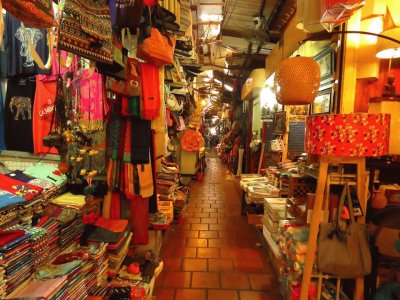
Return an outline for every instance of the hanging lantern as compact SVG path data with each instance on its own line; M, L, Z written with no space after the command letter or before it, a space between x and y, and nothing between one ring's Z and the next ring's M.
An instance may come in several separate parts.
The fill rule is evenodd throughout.
M311 58L296 56L282 61L275 74L274 81L274 89L277 101L281 104L286 105L306 105L313 102L318 93L321 78L320 73L320 68L316 61Z

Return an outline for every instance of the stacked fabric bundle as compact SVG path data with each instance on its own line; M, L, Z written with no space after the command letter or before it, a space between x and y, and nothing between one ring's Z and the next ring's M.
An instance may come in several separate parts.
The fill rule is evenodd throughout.
M102 243L98 245L90 245L89 248L91 254L89 262L93 263L93 269L91 273L87 275L86 280L86 286L88 290L92 287L96 285L100 285L104 284L107 278L108 261L107 254L107 243Z
M50 217L55 219L59 225L59 243L61 250L68 248L70 245L79 240L82 233L84 229L84 226L82 222L82 214L75 209L67 208L57 208Z
M69 207L73 208L77 210L82 210L86 202L85 201L85 196L83 195L75 195L70 192L67 192L52 199L50 203L63 207Z
M2 267L0 267L0 299L5 299L6 295L6 287L7 289L5 274L5 269Z
M0 265L5 270L6 292L8 295L21 285L27 280L28 280L32 272L32 249L30 243L30 234L23 230L2 230L0 233Z
M20 225L17 225L7 228L7 231L12 230L22 230L29 234L29 239L31 247L32 253L32 270L36 270L39 267L43 265L48 261L49 255L49 249L48 244L49 232L43 228L37 227L32 227Z
M2 209L0 209L0 228L4 228L15 225L18 223L18 207L14 206L9 206ZM1 195L0 197L1 199Z
M297 283L301 282L301 278L303 270L305 258L307 251L307 244L309 232L309 228L304 226L298 226L295 222L287 221L281 221L280 224L281 237L279 242L281 250L285 259L286 266L283 270L283 277L288 281L283 283L289 286L294 285Z
M48 246L48 251L49 261L51 261L59 254L61 250L59 242L60 238L59 233L59 226L58 222L54 219L48 217L44 217L36 226L45 229L48 233L48 237L46 242Z
M66 296L65 290L67 286L68 281L67 280L67 276L63 276L57 278L45 280L36 280L38 279L33 280L27 285L20 290L13 294L13 298L17 298L19 299L23 298L44 299L48 300L49 299L65 299L65 294Z
M107 256L109 265L107 271L109 275L115 275L118 271L125 257L128 250L132 235L129 228L127 220L106 219L101 217L99 217L93 226L87 228L90 232L87 238L90 244L98 245L102 243L107 243Z
M56 258L55 263L47 265L38 269L34 275L35 279L46 282L50 280L53 280L61 277L65 277L67 281L65 285L55 293L51 294L56 295L48 299L86 299L87 296L86 283L84 276L82 273L82 267L83 261L75 257L66 255L61 256Z

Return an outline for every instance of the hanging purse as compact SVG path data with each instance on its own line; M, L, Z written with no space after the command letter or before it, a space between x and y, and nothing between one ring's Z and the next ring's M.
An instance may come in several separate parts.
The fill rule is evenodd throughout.
M140 25L139 31L139 35L136 56L141 59L145 60L147 62L158 66L171 65L174 63L174 57L175 39L167 35L163 35L157 28L151 26L151 15L150 8L147 8L147 13L145 18L145 22Z
M3 8L26 25L36 28L47 28L57 26L57 23L54 19L54 15L52 3L54 3L50 0L3 0Z
M270 143L271 147L271 151L276 152L281 152L283 150L284 146L284 145L283 141L281 137L277 138L273 140L272 139Z
M101 62L111 64L113 63L113 55L112 28L109 7L105 1L91 0L65 0L64 8L62 15L59 33L58 44L59 48L97 62Z
M330 274L344 278L353 278L365 276L371 272L371 255L367 230L367 225L356 223L354 218L352 200L348 183L345 183L339 203L337 218L333 223L322 223L320 226L318 241L318 250L317 261L319 272ZM349 224L342 226L341 221L341 216L345 198L347 203L350 216Z
M143 9L143 0L109 0L109 5L112 25L118 28L135 27L139 25Z
M126 91L125 89L126 94L133 96L141 96L141 79L138 72L139 68L139 63L136 59L130 58L127 59L126 70L127 78L126 87Z

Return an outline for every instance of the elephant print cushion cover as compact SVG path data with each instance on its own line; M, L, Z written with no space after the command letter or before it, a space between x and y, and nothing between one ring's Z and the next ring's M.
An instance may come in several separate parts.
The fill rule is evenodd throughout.
M35 78L10 78L8 81L5 105L4 126L6 149L8 150L23 151L33 153L32 113L36 86Z
M40 70L34 62L33 58L29 52L29 40L31 41L42 60L42 61L46 62L48 58L49 52L47 41L46 31L43 29L31 28L26 25L24 30L21 22L9 13L7 13L6 20L6 32L7 30L6 39L4 42L9 54L10 53L14 54L9 56L8 65L8 76L10 77L18 75L30 75L43 74L47 75L51 74L51 70Z

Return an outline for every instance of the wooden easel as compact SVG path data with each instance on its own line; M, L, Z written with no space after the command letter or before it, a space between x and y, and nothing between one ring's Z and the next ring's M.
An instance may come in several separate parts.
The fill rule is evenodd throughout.
M328 175L328 168L330 164L353 164L357 165L357 192L361 207L364 213L364 217L359 217L357 221L360 223L365 223L365 219L367 202L366 196L365 167L365 157L348 157L328 156L322 155L320 158L320 163L318 180L316 194L310 228L307 253L306 255L301 288L300 300L308 300L308 292L311 279L315 253L317 248L317 240L322 211L323 211L323 203ZM364 278L362 277L356 279L355 291L354 296L354 300L364 300Z

